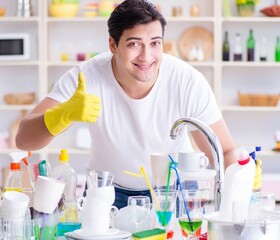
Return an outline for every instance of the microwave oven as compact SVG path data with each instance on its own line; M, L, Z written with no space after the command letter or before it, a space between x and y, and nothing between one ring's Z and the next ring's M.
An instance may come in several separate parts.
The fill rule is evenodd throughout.
M30 35L27 33L0 33L0 60L25 60L30 59Z

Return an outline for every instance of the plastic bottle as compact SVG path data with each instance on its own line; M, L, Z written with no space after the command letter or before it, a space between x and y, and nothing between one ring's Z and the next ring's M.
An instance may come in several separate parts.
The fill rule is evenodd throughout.
M22 190L22 177L23 173L21 168L20 163L22 160L27 166L28 164L26 157L33 155L28 151L19 151L17 152L13 152L8 154L12 157L12 163L10 164L10 168L5 184L4 188L4 192L7 191L16 191L21 192Z
M78 211L76 199L76 195L77 175L75 171L69 164L69 156L64 148L62 149L59 158L59 165L55 166L52 172L53 178L64 181L65 183L63 203L62 205L63 211L63 215L59 218L59 222L57 228L58 236L64 236L64 233L68 232L73 231L80 228L81 224L78 220Z
M65 182L64 195L64 196L71 197L75 197L76 195L77 175L74 169L70 166L69 161L69 155L68 155L66 150L62 148L61 153L59 156L59 164L55 166L53 170L52 171L52 177L58 180L61 180Z
M247 219L249 205L251 197L255 174L256 167L255 162L251 157L246 149L242 148L238 148L235 153L238 162L231 165L226 169L225 173L225 177L224 188L222 194L220 209L219 214L219 220L223 221L232 222L242 222Z

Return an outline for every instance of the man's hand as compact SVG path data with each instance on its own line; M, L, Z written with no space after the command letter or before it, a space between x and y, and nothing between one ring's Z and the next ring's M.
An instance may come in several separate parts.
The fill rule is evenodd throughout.
M90 122L96 122L101 110L100 98L92 94L86 94L86 82L84 74L80 71L78 78L78 86L75 92L71 98L67 101L47 110L44 115L44 121L47 128L50 133L55 136L57 135L70 125L73 121Z
M259 159L257 159L256 162L256 170L254 182L253 189L253 190L257 191L255 190L260 190L260 189L262 185L262 168L261 170L262 161Z

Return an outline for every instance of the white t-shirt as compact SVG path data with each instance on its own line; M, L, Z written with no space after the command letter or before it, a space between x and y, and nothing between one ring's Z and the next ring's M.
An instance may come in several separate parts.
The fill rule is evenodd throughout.
M97 122L88 124L92 139L90 155L88 166L91 169L105 170L113 173L115 183L126 188L139 189L148 189L144 178L138 178L123 173L124 170L139 173L140 167L143 165L151 182L152 180L149 153L156 152L172 153L182 151L187 151L193 149L187 136L187 131L175 140L170 139L170 129L175 121L183 117L191 117L199 119L208 125L212 124L221 119L222 116L210 87L202 74L185 62L171 56L164 54L158 78L149 94L142 99L132 99L126 95L113 75L111 63L112 54L108 52L99 55L72 68L58 80L48 97L63 102L72 96L77 86L77 77L79 70L85 73L87 93L95 94L101 98L102 110Z

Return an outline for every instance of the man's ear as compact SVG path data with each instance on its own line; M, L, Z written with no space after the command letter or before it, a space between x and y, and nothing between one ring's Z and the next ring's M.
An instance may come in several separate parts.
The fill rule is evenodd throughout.
M109 45L110 51L113 53L111 54L115 54L117 50L117 45L112 37L110 35L109 40Z

